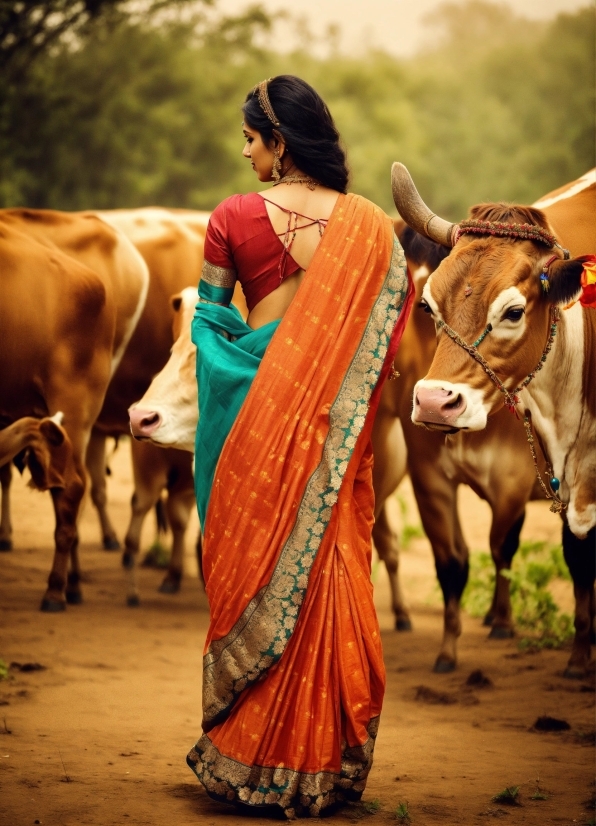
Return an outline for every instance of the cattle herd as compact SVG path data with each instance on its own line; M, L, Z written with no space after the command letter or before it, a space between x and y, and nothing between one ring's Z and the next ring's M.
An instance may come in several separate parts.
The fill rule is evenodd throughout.
M469 555L455 503L458 485L467 484L491 506L490 548L497 574L493 602L485 619L493 638L513 636L508 578L497 575L509 568L518 545L527 502L550 492L539 481L556 474L552 495L563 500L563 546L576 597L575 640L566 675L585 676L594 632L594 560L596 509L596 311L576 303L581 269L575 258L596 253L596 170L548 195L531 208L488 204L473 209L472 215L507 224L531 223L553 234L572 259L549 262L553 290L545 294L539 277L552 253L531 240L463 234L451 254L452 229L423 205L405 169L396 163L393 172L394 199L404 220L395 222L416 287L416 301L394 365L399 377L385 384L373 434L376 519L372 538L389 574L396 630L412 628L398 579L398 541L386 515L386 501L407 472L410 476L425 532L431 543L444 603L444 633L434 670L445 673L455 668L460 627L460 601L467 580ZM142 521L167 489L166 514L174 535L171 564L160 589L173 594L181 584L184 535L194 502L192 463L198 411L194 348L189 336L209 214L195 211L150 208L77 213L19 209L0 210L0 478L2 493L0 550L12 549L10 510L11 463L29 468L34 486L51 493L56 521L54 557L41 610L58 611L82 600L76 516L87 484L98 514L103 545L107 550L120 547L106 508L106 439L133 432L132 451L134 491L122 562L130 573L128 604L139 604L135 571ZM536 435L536 465L523 424L502 405L521 383L518 407L529 412ZM247 309L239 291L233 299L242 313ZM552 317L558 321L557 335L548 336Z

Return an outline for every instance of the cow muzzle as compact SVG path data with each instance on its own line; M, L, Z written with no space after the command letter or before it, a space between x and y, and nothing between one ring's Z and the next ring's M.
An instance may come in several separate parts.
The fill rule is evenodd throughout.
M462 430L480 430L486 426L487 416L487 411L480 392L466 385L426 380L421 380L416 385L414 389L412 420L414 424L424 426L429 429L452 433Z
M130 428L134 438L138 440L149 440L162 423L162 419L159 413L154 411L150 411L134 407L129 408Z

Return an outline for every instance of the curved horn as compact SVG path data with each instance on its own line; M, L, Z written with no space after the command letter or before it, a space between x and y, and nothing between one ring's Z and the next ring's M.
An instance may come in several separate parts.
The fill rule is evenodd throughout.
M434 214L426 205L421 198L407 169L403 164L396 162L392 166L391 174L393 198L396 207L399 213L409 226L434 241L450 249L453 245L452 234L455 225L444 220Z

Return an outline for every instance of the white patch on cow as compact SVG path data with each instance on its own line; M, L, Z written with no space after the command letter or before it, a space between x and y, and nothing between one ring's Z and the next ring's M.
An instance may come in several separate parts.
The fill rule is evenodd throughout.
M596 184L596 168L589 171L576 181L570 184L568 188L550 197L545 198L534 203L533 206L536 208L543 209L559 202L559 201L573 197L589 187Z
M190 240L196 242L198 235L202 243L205 235L210 214L209 212L183 211L174 211L163 208L150 207L128 210L115 210L99 211L95 213L113 227L122 231L135 244L141 244L148 241L155 241L166 237L174 227Z
M127 323L119 346L112 356L110 376L113 376L124 354L144 309L150 284L150 276L148 267L142 255L124 233L116 229L119 245L126 247L127 253L134 261L134 266L131 270L130 275L131 280L135 276L139 279L137 303L134 312L130 317Z
M195 369L196 348L191 339L191 324L198 298L196 287L183 289L181 296L181 333L172 348L170 358L162 370L156 375L144 396L132 407L158 414L161 420L159 427L152 432L150 438L151 442L159 446L181 449L194 453L196 430L199 416L198 403L198 394Z
M490 405L484 402L483 392L464 383L459 383L430 379L422 379L417 382L414 388L414 399L419 388L434 390L439 389L449 391L456 397L461 394L466 402L466 408L457 418L449 422L448 426L470 430L483 430L486 426ZM412 414L412 421L416 424L423 423L415 418L415 405Z
M563 314L560 321L560 329L544 367L520 394L523 405L531 412L533 424L544 445L555 476L560 480L561 485L559 493L562 500L568 504L566 515L571 531L581 539L596 523L596 502L587 503L579 510L577 504L577 494L580 488L594 491L596 478L596 421L589 415L583 393L584 334L582 307L578 303Z
M64 418L64 413L61 411L59 411L50 417L49 417L51 421L58 425L62 425Z
M512 286L502 291L490 305L487 316L487 323L492 325L491 337L510 340L514 341L522 337L526 327L525 312L517 322L504 318L505 313L510 309L526 306L526 298L517 287Z
M421 298L428 304L432 311L434 321L436 322L443 319L437 303L434 299L431 292L432 280L432 273L429 277L427 282L423 289Z
M415 284L424 279L428 277L429 273L428 267L424 264L415 269L412 273L412 277Z

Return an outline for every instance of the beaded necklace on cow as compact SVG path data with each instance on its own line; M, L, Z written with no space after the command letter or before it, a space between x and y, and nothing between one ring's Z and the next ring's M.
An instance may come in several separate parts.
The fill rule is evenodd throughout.
M437 327L442 330L477 362L503 395L506 407L517 416L516 407L520 401L518 393L527 386L542 368L553 345L559 319L559 309L551 304L550 313L550 326L548 338L538 364L514 390L509 391L476 348L492 330L490 322L479 338L472 345L465 342L458 333L442 321L437 321ZM562 250L565 259L569 259L569 251L564 249L557 241L555 237L540 227L529 224L510 224L475 220L471 219L460 223L454 230L453 247L462 234L473 234L515 238L535 241L551 248L556 246ZM550 511L560 514L567 506L559 497L560 480L553 475L552 467L547 460L547 473L549 480L550 490L546 487L539 468L529 412L525 412L523 422L535 468L536 477L547 499L551 501ZM542 289L547 293L549 288L548 267L559 256L552 256L543 266L540 277Z

